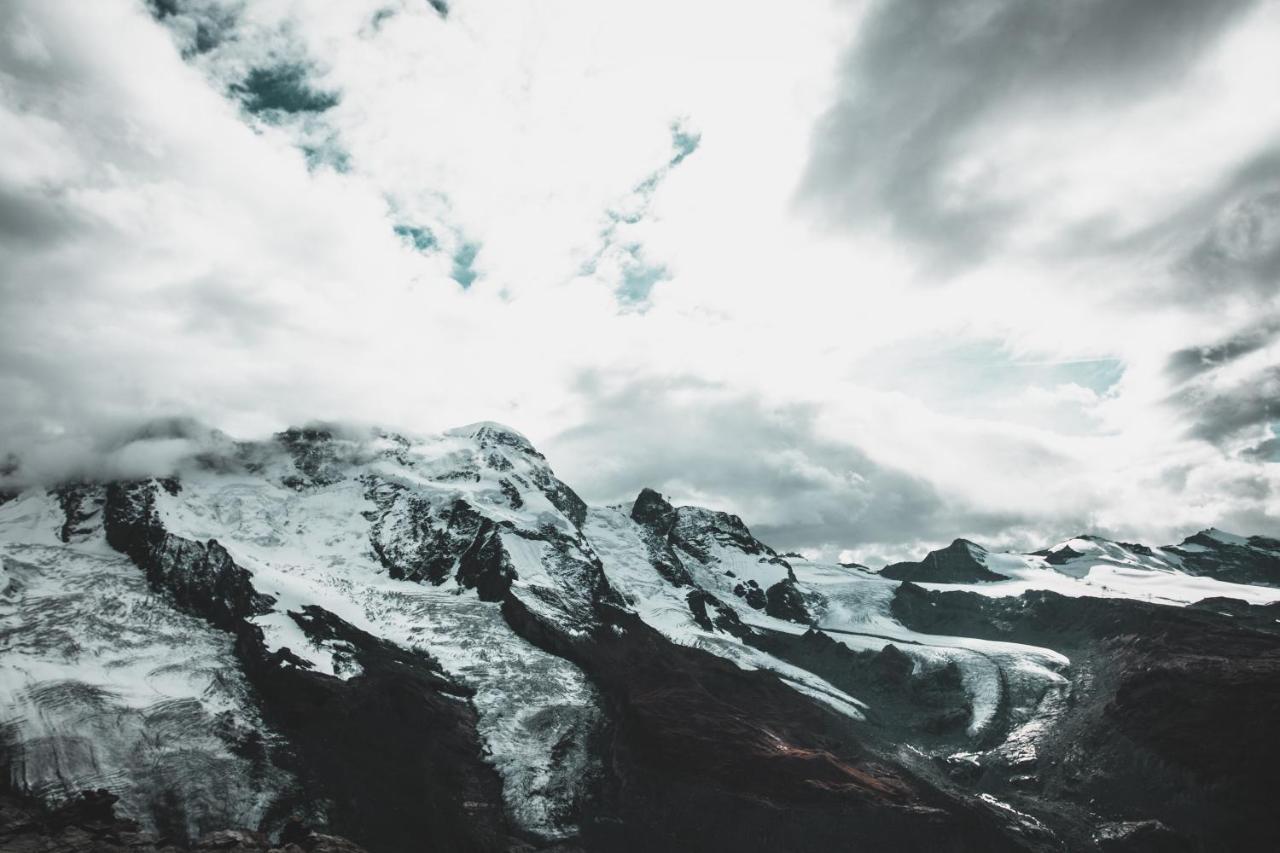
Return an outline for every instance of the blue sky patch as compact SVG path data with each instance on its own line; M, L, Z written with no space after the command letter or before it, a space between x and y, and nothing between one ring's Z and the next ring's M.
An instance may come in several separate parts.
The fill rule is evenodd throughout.
M672 142L674 153L668 165L673 167L677 165L697 150L701 142L701 134L689 131L682 122L676 121L671 126Z
M393 226L394 232L415 249L420 252L425 253L438 248L438 243L433 233L428 228L406 224L397 224Z
M453 265L451 277L465 289L470 287L478 275L473 267L474 262L480 248L478 244L470 242L464 242L453 255Z
M300 113L321 113L337 105L339 101L338 94L313 87L308 79L308 68L301 63L284 63L279 65L252 69L243 82L231 85L231 89L240 99L246 110L252 114L275 113L295 114Z

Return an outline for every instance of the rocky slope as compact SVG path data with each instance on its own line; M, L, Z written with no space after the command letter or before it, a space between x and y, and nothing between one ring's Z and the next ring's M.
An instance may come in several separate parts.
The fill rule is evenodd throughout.
M84 807L81 790L106 790L116 809L93 824L131 850L166 844L199 850L213 832L250 832L236 843L270 845L305 824L312 844L357 844L374 853L415 850L1036 850L1259 849L1277 749L1268 725L1280 703L1280 637L1274 629L1280 543L1208 530L1166 549L1080 537L1034 554L996 554L967 541L879 572L774 553L736 515L673 504L647 488L625 507L588 507L523 436L497 424L478 424L430 438L312 426L250 444L179 422L152 426L133 441L179 443L188 452L170 477L127 481L66 483L5 494L0 505L0 752L6 815ZM51 818L11 820L12 849L82 850L84 826Z

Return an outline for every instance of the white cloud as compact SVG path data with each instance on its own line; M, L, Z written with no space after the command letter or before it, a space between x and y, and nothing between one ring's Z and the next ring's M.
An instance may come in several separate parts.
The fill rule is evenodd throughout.
M1172 352L1217 342L1278 302L1256 287L1196 303L1175 270L1232 194L1231 176L1278 138L1280 113L1263 89L1274 61L1263 49L1280 28L1271 5L1228 20L1177 76L1122 101L1084 97L1057 111L1050 86L1034 98L996 99L959 133L944 168L952 211L1016 208L1012 226L989 234L976 261L950 267L875 211L850 223L817 222L797 197L828 107L847 95L851 33L887 8L809 0L793 3L598 3L454 4L446 20L425 3L202 2L166 27L128 0L84 4L13 3L4 8L0 72L0 382L0 449L101 432L142 416L189 413L234 433L252 434L315 418L344 418L427 431L490 417L529 433L589 498L615 500L657 473L688 498L722 503L791 544L881 553L965 535L1020 544L1083 523L1135 538L1169 538L1178 527L1238 523L1277 529L1275 467L1187 434L1193 415L1168 401L1180 384L1166 369ZM298 66L311 87L338 100L323 112L249 116L232 95L252 69ZM1275 354L1272 346L1197 382L1229 394ZM630 263L660 272L640 311L617 298ZM698 149L671 167L673 122L700 133ZM471 288L458 286L455 254L476 245ZM719 432L741 433L740 460L716 449ZM436 244L420 251L395 226L418 228ZM682 460L678 473L625 447ZM309 160L300 147L329 146L327 158Z

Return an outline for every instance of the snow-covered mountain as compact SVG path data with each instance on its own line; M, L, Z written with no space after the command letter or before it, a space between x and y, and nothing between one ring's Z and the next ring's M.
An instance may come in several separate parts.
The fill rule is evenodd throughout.
M674 505L647 488L628 506L588 507L519 432L487 422L427 438L325 427L291 429L266 442L241 442L178 422L140 432L136 442L180 442L189 450L170 477L60 484L5 494L0 509L0 756L11 795L57 805L90 788L111 791L118 815L179 844L234 826L280 834L291 819L350 838L370 850L773 850L850 849L955 850L1167 849L1139 845L1253 844L1268 807L1259 795L1280 753L1267 708L1280 707L1280 541L1208 531L1157 549L1082 536L1032 554L995 554L968 540L879 572L777 554L733 514Z

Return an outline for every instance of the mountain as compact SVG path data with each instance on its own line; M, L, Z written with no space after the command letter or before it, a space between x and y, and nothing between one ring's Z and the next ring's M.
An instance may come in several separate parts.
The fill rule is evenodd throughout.
M921 562L899 562L885 567L880 573L882 577L898 580L943 583L962 583L1007 580L1006 576L991 571L986 564L986 548L964 539L956 539L947 548L930 552Z
M626 506L588 507L522 434L488 422L429 437L322 426L290 429L264 442L242 442L179 422L144 430L133 443L182 442L187 451L171 476L125 480L82 480L0 497L0 849L137 849L169 843L186 849L256 849L291 839L302 849L675 851L868 849L974 851L1263 849L1280 749L1272 719L1280 701L1277 542L1207 531L1164 549L1083 536L1033 554L999 554L967 541L879 572L776 553L733 514L675 504L648 488Z

